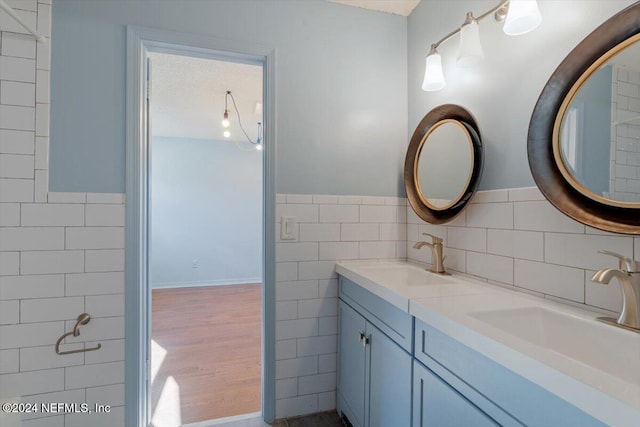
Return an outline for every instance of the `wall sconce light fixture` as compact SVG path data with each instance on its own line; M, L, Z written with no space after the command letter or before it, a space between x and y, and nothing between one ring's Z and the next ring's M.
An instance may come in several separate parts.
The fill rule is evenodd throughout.
M262 138L263 126L261 121L257 122L257 136L255 141L249 137L242 124L239 112L233 95L231 91L226 91L225 98L225 110L223 116L222 124L224 129L223 134L224 138L230 138L231 134L228 104L228 99L230 96L235 111L238 118L238 124L248 142L254 145L256 150L262 150ZM257 113L259 108L260 116L262 113L262 104L257 102L253 113Z
M425 73L422 87L423 91L435 91L444 88L446 84L442 67L442 60L437 48L443 43L460 32L460 46L456 64L460 67L471 67L481 62L485 58L480 41L479 32L479 21L493 14L496 20L500 22L504 21L503 31L508 35L520 35L532 31L540 25L542 18L536 0L503 0L497 6L477 17L473 16L472 12L467 13L465 21L461 27L454 30L432 45L426 58Z

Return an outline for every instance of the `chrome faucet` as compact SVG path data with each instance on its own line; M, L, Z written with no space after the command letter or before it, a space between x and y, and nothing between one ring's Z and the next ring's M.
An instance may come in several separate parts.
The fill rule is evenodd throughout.
M616 257L619 261L619 269L610 268L602 269L595 273L591 280L597 283L608 284L613 278L617 278L622 290L622 308L618 319L602 318L597 319L611 323L615 323L624 327L630 329L640 332L640 262L609 251L597 251L600 253Z
M443 244L443 239L428 233L421 233L432 238L432 243L424 242L418 242L414 244L413 249L419 249L425 246L430 247L432 252L432 265L431 272L444 275L450 274L446 272L444 267Z

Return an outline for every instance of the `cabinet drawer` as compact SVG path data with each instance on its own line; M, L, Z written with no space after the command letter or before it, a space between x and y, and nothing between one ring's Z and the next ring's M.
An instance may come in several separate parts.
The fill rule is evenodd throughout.
M436 329L417 319L415 319L415 357L427 366L441 366L454 375L465 386L469 386L505 411L524 425L531 426L557 426L570 427L605 426L602 423L559 397L500 365Z
M406 351L412 353L413 333L413 317L408 313L403 311L348 279L340 276L339 281L339 297L361 314L369 321L388 336Z

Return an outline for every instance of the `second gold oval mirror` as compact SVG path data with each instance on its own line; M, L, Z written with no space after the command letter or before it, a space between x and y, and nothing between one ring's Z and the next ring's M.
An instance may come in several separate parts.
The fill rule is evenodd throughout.
M469 112L459 105L447 104L435 108L424 117L416 129L410 142L405 161L405 185L410 205L419 217L428 222L436 224L448 222L461 212L477 187L482 169L482 147L477 124Z
M576 46L556 69L543 89L534 109L529 128L527 151L532 174L537 185L545 196L553 205L571 218L593 227L608 231L640 235L640 2L636 2L607 20Z
M554 156L564 177L586 196L603 203L616 206L636 208L640 206L640 33L615 47L594 64L578 81L561 107L554 136Z

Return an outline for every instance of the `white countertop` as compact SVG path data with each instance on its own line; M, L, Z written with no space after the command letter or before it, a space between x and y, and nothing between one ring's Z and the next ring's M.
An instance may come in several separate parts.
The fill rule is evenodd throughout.
M341 275L357 283L371 292L404 311L410 312L410 301L425 298L431 298L462 295L484 294L493 292L495 287L485 286L465 280L461 280L460 276L430 274L426 273L424 267L417 264L392 261L355 261L353 262L343 262L336 264L336 272ZM447 286L434 286L440 284Z
M553 393L608 425L629 426L640 425L640 334L595 321L596 313L480 282L461 275L442 276L425 272L423 265L396 261L382 262L339 262L336 266L337 273L357 283L371 292L510 370ZM539 312L568 320L569 326L580 334L579 326L586 325L589 336L576 336L575 343L553 343L553 337L544 337L544 343L523 339L513 331L506 331L513 325L499 325L481 320L513 310L535 315ZM581 357L589 353L589 347L604 353L604 357ZM615 343L624 343L625 354L616 351Z

